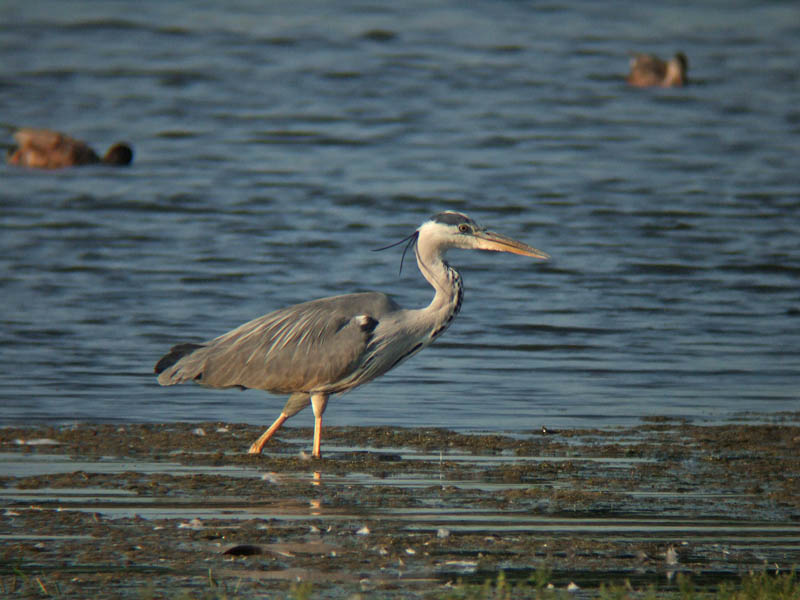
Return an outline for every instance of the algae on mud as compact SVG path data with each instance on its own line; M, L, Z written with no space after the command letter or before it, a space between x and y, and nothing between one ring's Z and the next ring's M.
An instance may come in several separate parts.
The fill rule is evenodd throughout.
M540 568L548 568L557 587L573 581L584 591L627 580L669 591L675 573L691 574L699 582L729 581L750 570L786 570L800 563L800 433L797 415L786 415L779 424L700 426L665 419L625 429L470 435L441 429L329 428L329 457L314 461L301 454L308 431L288 429L265 456L243 454L257 427L233 424L76 425L56 427L0 429L0 589L20 594L40 592L36 579L63 597L137 597L143 589L207 592L209 574L234 597L263 597L304 580L329 599L369 592L385 597L434 597L459 580L491 578L502 572L522 580Z

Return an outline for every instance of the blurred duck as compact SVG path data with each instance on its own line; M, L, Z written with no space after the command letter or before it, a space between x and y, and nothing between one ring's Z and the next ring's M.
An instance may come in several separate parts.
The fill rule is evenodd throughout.
M630 85L638 87L679 87L687 84L688 59L684 53L678 51L672 59L665 61L655 56L648 54L635 54L631 60L631 69L627 81Z
M128 165L132 161L133 155L132 149L127 144L119 143L112 145L102 159L84 142L55 131L42 129L21 128L13 134L18 146L10 150L7 159L8 163L32 168L53 169L102 163L110 165L121 166Z

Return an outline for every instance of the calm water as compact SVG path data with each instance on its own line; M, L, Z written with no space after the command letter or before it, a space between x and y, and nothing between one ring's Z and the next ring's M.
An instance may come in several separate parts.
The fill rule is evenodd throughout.
M45 173L0 166L1 424L26 422L220 420L268 424L285 400L259 392L212 391L193 386L160 388L151 366L174 342L209 339L269 310L320 296L369 289L391 292L404 305L423 306L432 292L410 261L399 277L400 248L374 254L370 249L400 240L433 213L454 208L553 255L547 265L512 255L454 252L448 257L463 273L467 292L461 316L440 342L378 381L331 401L326 423L522 430L548 426L614 425L657 414L721 421L744 411L772 413L800 408L800 17L796 3L664 3L649 9L636 2L466 3L254 2L41 2L0 4L0 119L8 124L58 127L103 149L120 138L135 145L135 163L126 170L91 168ZM692 86L677 90L632 90L622 82L632 49L670 55L679 48L689 56ZM310 410L290 423L309 426Z

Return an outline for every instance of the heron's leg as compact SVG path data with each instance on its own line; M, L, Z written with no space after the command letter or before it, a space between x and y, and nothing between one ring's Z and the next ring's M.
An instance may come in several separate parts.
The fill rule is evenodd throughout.
M249 454L259 454L262 452L263 448L272 436L282 425L288 417L283 411L273 423L251 446L248 451Z
M328 398L328 394L320 393L315 393L310 397L315 418L314 438L313 442L312 457L321 458L320 446L321 442L321 432L322 416L325 410Z
M287 419L308 406L310 402L310 398L309 394L303 393L296 393L291 395L278 418L273 423L251 446L247 453L254 454L258 454L262 452L263 448L272 436L282 425Z

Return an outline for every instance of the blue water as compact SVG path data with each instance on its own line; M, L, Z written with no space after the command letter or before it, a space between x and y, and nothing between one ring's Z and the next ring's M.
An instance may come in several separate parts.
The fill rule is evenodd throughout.
M151 367L173 342L207 340L267 311L311 298L367 289L386 291L407 307L427 305L432 293L411 260L398 277L400 250L370 251L403 238L434 212L453 208L553 255L548 265L513 255L453 252L449 260L463 272L467 292L461 314L441 341L376 382L331 401L325 419L331 425L443 426L471 430L626 424L652 414L719 422L752 411L769 415L800 410L800 12L795 3L728 2L715 3L477 2L36 2L0 4L0 104L6 125L54 127L91 142L99 152L118 139L134 144L136 161L127 169L92 167L48 173L0 166L0 353L0 424L84 421L228 421L268 424L285 400L256 391L211 391L196 386L158 387ZM623 84L630 50L670 55L678 49L689 55L691 85L683 89L637 90ZM289 423L309 426L310 410Z

